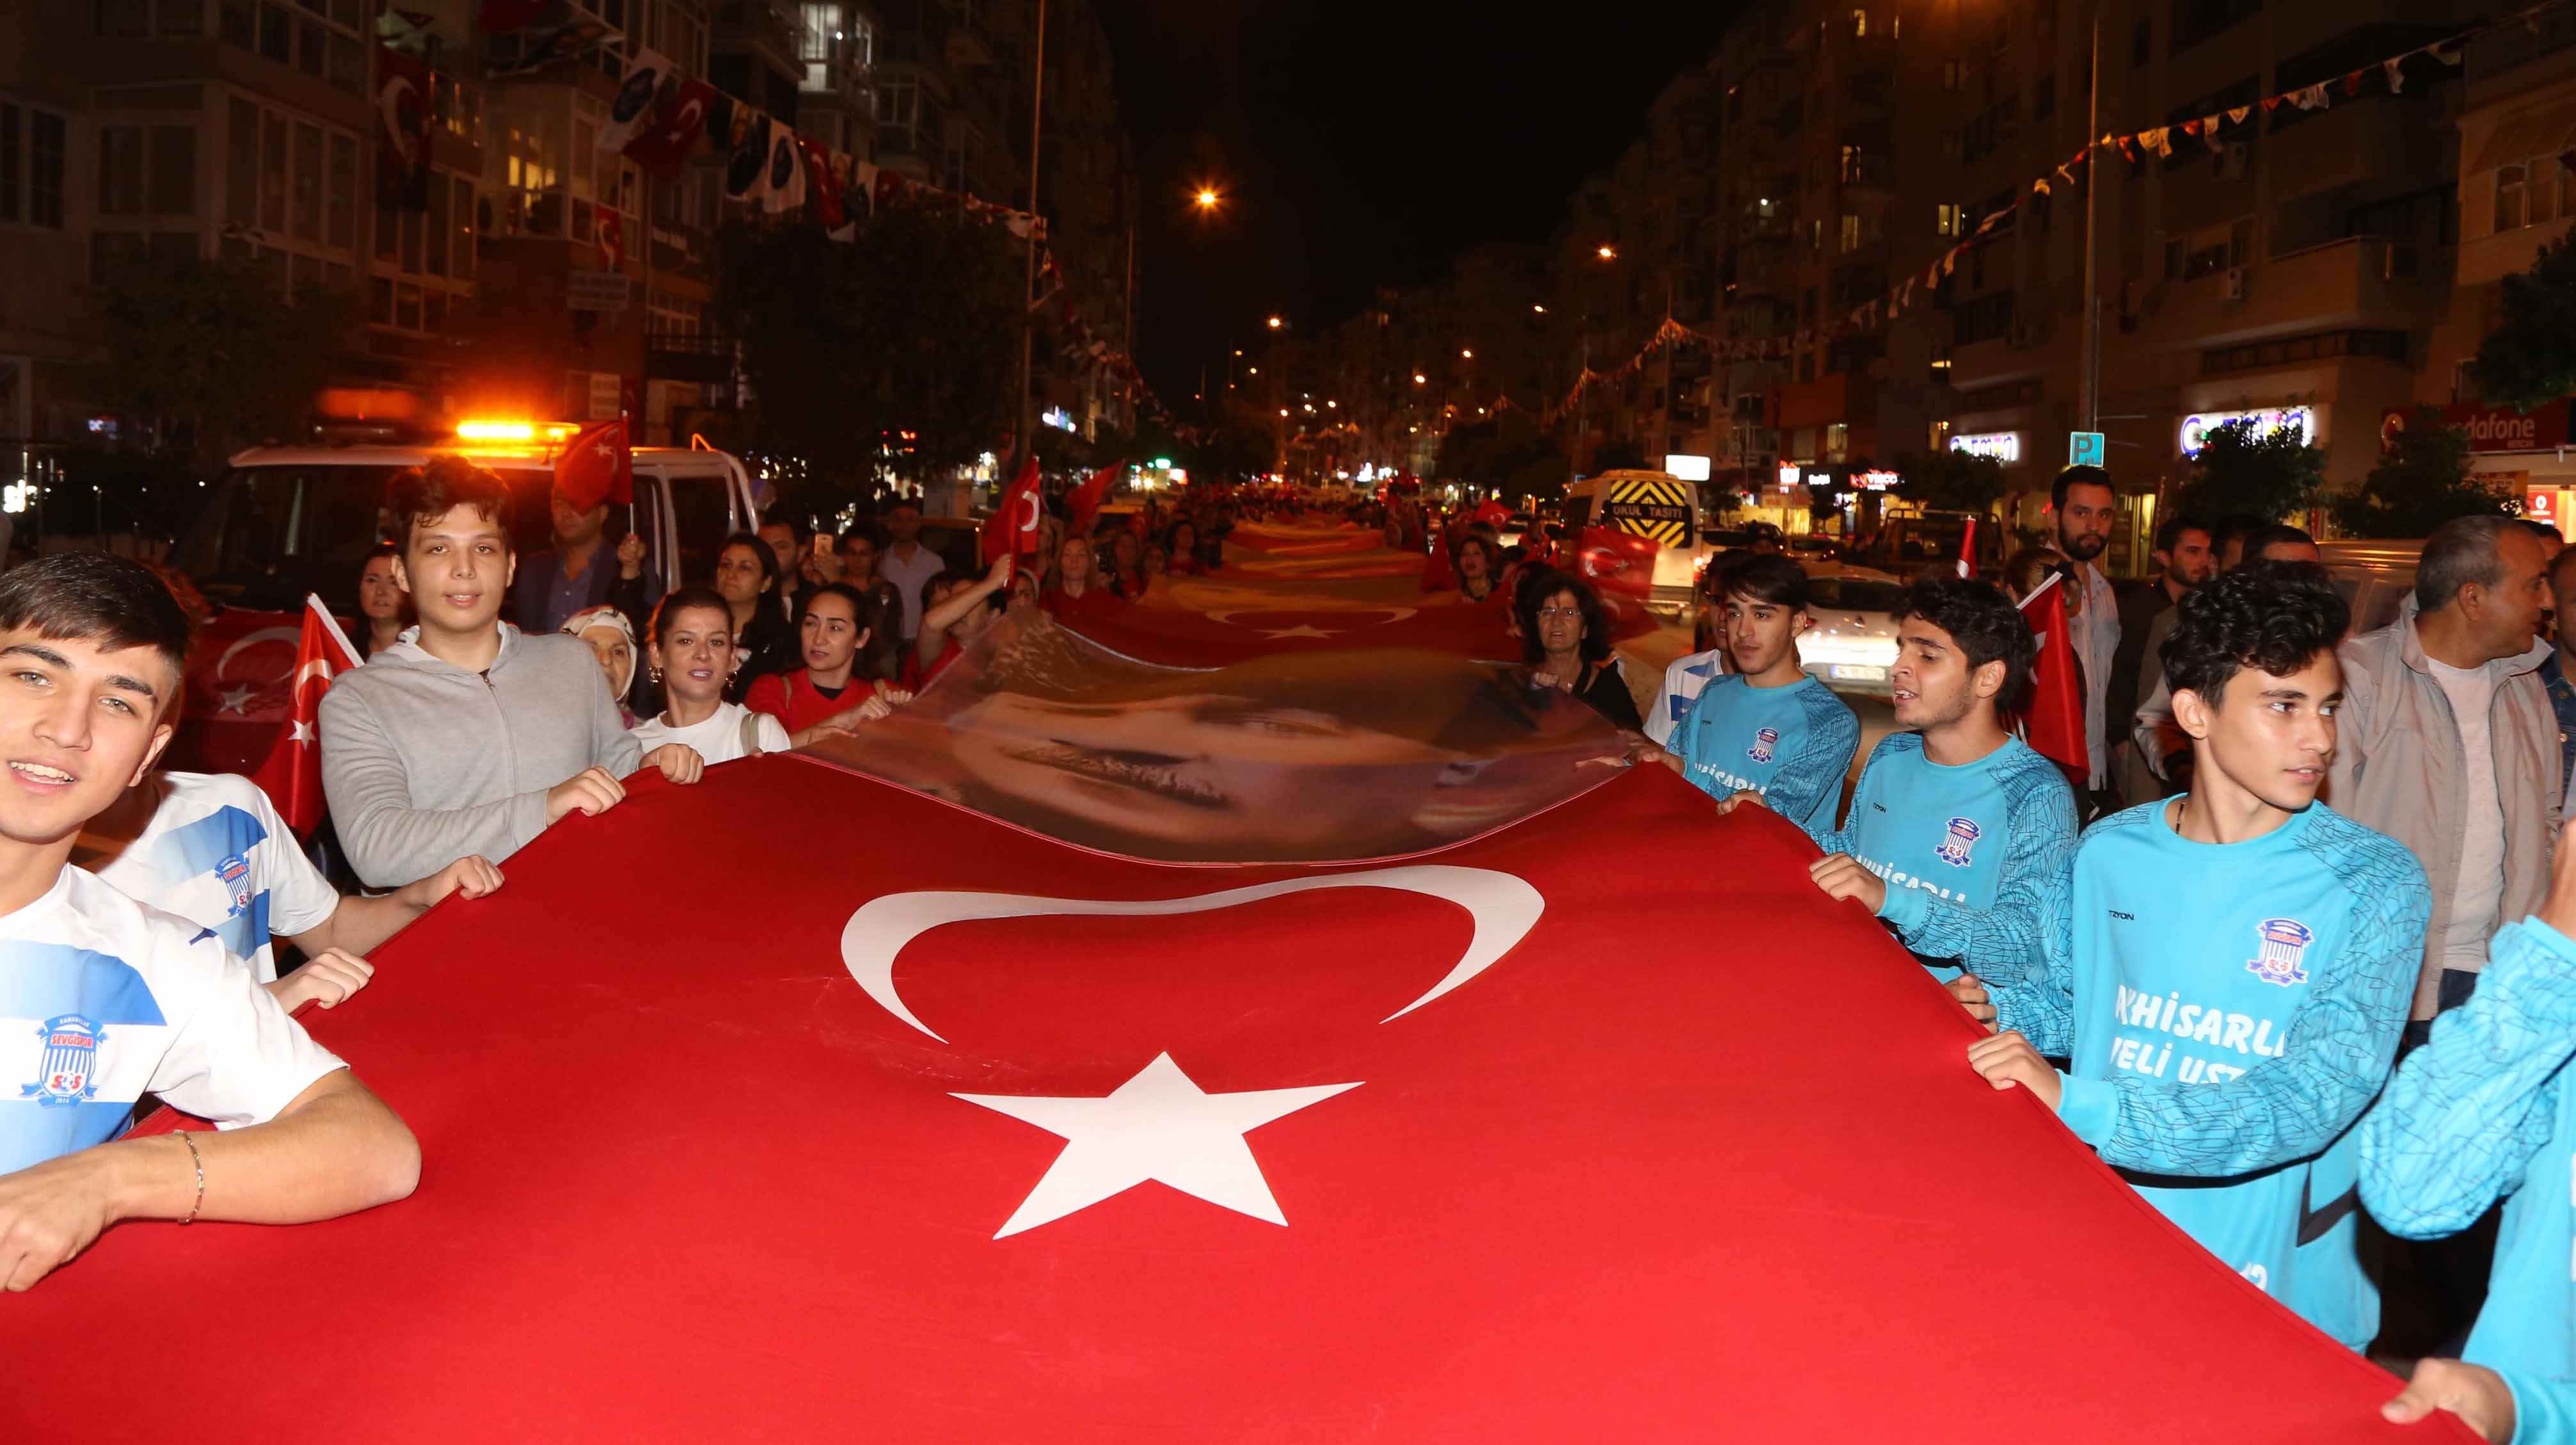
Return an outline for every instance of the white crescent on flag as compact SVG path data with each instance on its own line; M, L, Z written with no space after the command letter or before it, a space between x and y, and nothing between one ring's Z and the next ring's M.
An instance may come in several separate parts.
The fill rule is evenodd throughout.
M1466 950L1450 971L1427 991L1380 1022L1389 1022L1457 989L1492 965L1527 935L1544 910L1545 900L1536 888L1518 876L1493 870L1441 865L1416 865L1286 880L1182 898L1155 900L1070 899L987 892L909 892L884 895L857 908L845 926L840 945L845 966L864 991L896 1018L935 1039L947 1041L913 1014L896 991L893 973L898 954L913 940L942 925L976 920L1050 916L1165 917L1210 911L1319 889L1373 887L1408 891L1446 900L1469 912L1473 930Z
M417 138L400 113L403 96L416 90L413 83L406 75L389 74L379 92L378 101L379 115L389 143L407 167L417 161Z
M1034 490L1024 494L1022 499L1026 507L1026 515L1016 529L1020 534L1033 534L1039 531L1042 515L1042 507L1039 499Z

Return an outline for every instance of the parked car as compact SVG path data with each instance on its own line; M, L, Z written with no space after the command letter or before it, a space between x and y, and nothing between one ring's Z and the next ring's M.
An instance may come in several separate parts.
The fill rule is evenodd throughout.
M1890 671L1896 656L1896 628L1891 614L1908 587L1905 580L1877 570L1836 562L1799 560L1809 573L1814 626L1798 643L1803 669L1835 690L1885 697L1891 693ZM1709 650L1721 642L1722 618L1713 600L1701 597L1694 622L1694 650Z

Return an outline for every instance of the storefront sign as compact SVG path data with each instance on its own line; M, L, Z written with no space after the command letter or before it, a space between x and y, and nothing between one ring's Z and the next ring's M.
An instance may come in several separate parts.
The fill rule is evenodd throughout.
M2568 401L2561 399L2524 414L2509 407L2454 404L2439 408L2444 425L2467 432L2471 453L2551 451L2568 443ZM2414 408L2392 408L2383 413L2380 436L2383 451L2390 450L2414 417Z
M1895 489L1901 481L1900 473L1886 470L1866 470L1854 474L1851 479L1853 486L1863 490L1884 492Z
M1688 454L1666 454L1663 460L1663 471L1679 480L1698 482L1709 481L1711 474L1711 460L1708 456Z
M2187 459L2196 457L2210 432L2230 423L2251 422L2258 435L2296 428L2304 444L2313 445L2317 436L2318 409L2309 407L2274 408L2187 415L2182 421L2179 437L2180 454Z
M1948 442L1951 450L1989 458L2006 465L2018 463L2021 453L2021 434L2016 431L1994 433L1954 435Z
M1777 467L1777 484L1780 490L1785 491L1799 484L1804 473L1802 464L1791 462L1782 462Z
M2555 525L2559 523L2560 512L2557 503L2560 492L2555 488L2530 488L2525 491L2524 516L2529 520Z

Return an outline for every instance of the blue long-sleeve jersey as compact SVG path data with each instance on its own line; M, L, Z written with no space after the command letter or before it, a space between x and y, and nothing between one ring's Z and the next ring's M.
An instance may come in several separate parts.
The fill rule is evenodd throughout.
M2513 1370L2499 1370L2515 1399L2516 1426L2511 1445L2576 1445L2576 1381L2544 1378Z
M2259 838L2228 845L2195 843L2174 832L2162 801L2106 817L2086 834L2074 866L2073 903L2043 979L1993 990L2001 1027L2020 1030L2043 1053L2071 1055L2059 1111L2065 1122L2166 1215L2219 1258L2356 1348L2376 1323L2376 1301L2348 1248L2297 1251L2297 1266L2311 1277L2294 1282L2293 1255L2302 1227L2335 1203L2315 1194L2350 1166L2315 1167L2379 1093L2407 1013L2431 898L2420 865L2403 846L2316 803Z
M1936 976L1946 980L1966 969L1991 982L2017 982L2042 972L2049 943L2061 930L2078 830L2072 791L2057 766L2015 738L1973 763L1947 767L1926 758L1920 734L1900 731L1882 739L1863 769L1844 828L1815 838L1825 854L1847 853L1889 884L1879 915Z
M2360 1129L2363 1202L2387 1230L2406 1237L2436 1237L2466 1228L2498 1197L2507 1197L2487 1297L2463 1357L2489 1367L2547 1377L2576 1377L2576 1219L2571 1219L2571 1151L2576 1151L2576 1091L2565 1084L2566 1066L2576 1054L2576 942L2534 917L2499 931L2478 989L2468 1004L2440 1015L2428 1045L2411 1055Z
M1737 674L1712 677L1675 727L1669 747L1682 758L1686 779L1721 800L1740 790L1757 792L1768 806L1815 838L1832 833L1845 775L1857 750L1861 727L1852 709L1815 678L1805 676L1784 687L1756 687Z

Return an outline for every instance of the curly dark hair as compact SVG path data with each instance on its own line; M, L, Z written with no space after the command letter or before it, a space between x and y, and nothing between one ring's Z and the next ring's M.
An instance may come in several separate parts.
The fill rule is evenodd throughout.
M2018 608L1993 584L1934 572L1915 582L1893 614L1894 622L1917 618L1947 633L1963 653L1971 671L2000 660L2005 666L2004 684L1995 697L1999 706L2017 705L2029 678L2036 654L2036 637Z
M1537 569L1522 579L1515 593L1514 608L1519 621L1526 663L1537 664L1546 656L1539 637L1538 614L1545 602L1562 592L1574 595L1582 615L1583 631L1578 650L1585 664L1598 664L1607 660L1612 650L1607 615L1596 590L1582 578L1557 569Z
M504 548L509 548L514 501L507 485L496 473L461 456L444 454L431 457L421 466L399 470L388 479L383 509L394 546L407 552L415 525L436 520L460 505L471 506L500 531Z
M2349 608L2319 564L2257 559L2186 594L2179 606L2174 628L2159 650L2169 687L2174 693L2188 690L2215 705L2227 682L2240 670L2251 668L2276 677L2291 675L2340 642L2350 623Z

